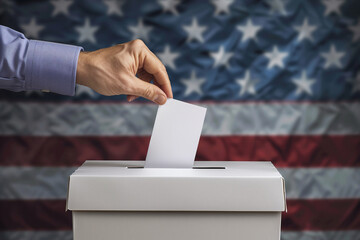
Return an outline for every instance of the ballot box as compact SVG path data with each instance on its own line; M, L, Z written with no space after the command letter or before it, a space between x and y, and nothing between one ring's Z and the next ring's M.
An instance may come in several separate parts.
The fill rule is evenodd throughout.
M196 161L193 169L155 168L144 168L144 161L87 161L70 176L67 203L67 209L72 211L74 240L186 240L233 240L237 239L276 240L280 239L281 213L286 210L285 187L284 180L271 162L204 162Z

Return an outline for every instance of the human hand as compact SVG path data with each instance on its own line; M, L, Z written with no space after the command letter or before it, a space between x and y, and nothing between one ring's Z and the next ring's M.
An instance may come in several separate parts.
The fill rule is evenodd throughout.
M123 94L127 95L127 100L130 102L139 96L146 98L158 104L165 104L167 97L172 98L173 96L170 81L165 67L161 62L147 47L142 41L137 39L129 42L91 52L81 52L78 60L76 80L78 84L87 86L99 93L107 96ZM149 83L153 81L154 84Z

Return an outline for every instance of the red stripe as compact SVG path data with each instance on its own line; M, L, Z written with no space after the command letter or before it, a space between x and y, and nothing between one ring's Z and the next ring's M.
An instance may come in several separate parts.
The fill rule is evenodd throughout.
M360 230L360 199L337 199L325 200L322 199L318 200L288 200L288 212L283 214L282 227L283 230L291 231L308 230L316 231L317 230Z
M282 229L286 231L317 230L321 231L332 230L360 230L360 199L348 199L344 200L288 200L288 212L283 214ZM0 202L0 230L71 230L72 226L70 212L65 212L65 200L36 200L32 201L16 200L4 200Z
M0 200L0 231L9 230L68 230L72 228L72 223L71 212L65 212L66 206L65 200Z
M206 136L201 138L196 159L211 161L271 161L278 167L351 167L360 166L360 136L352 136L224 136L220 137ZM130 136L118 137L49 137L17 136L1 136L0 141L0 166L78 166L87 159L128 160L141 160L145 159L150 137L134 137Z

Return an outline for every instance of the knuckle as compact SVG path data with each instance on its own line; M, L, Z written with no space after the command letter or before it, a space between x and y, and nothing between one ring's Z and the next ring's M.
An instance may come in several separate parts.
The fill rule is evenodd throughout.
M136 39L132 41L131 40L131 45L135 48L142 48L146 45L145 44L141 39Z
M153 95L153 91L150 87L146 87L148 88L145 88L144 92L144 96L147 98L151 98Z

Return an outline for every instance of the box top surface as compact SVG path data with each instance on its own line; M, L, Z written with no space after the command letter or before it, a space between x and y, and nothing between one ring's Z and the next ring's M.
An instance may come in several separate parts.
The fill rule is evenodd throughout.
M92 211L282 211L286 209L284 180L271 162L230 162L196 161L193 169L147 168L143 168L145 161L87 161L70 176L67 208L71 210Z
M183 178L190 177L229 177L238 178L261 177L259 178L268 177L273 177L278 178L282 176L280 174L276 169L271 162L222 162L196 161L193 169L183 168L144 168L144 161L101 161L92 160L87 161L72 174L74 176L100 176L123 177L179 177Z

